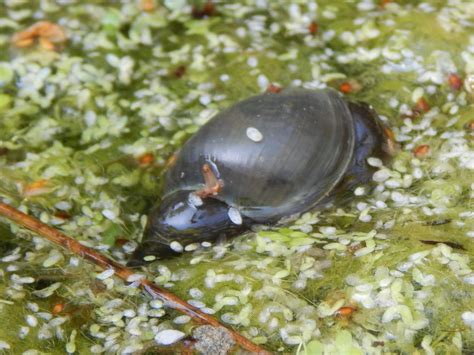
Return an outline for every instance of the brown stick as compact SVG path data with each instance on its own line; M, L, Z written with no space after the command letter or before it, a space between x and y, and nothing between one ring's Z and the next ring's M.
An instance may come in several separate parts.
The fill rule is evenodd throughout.
M34 232L55 244L59 245L104 269L113 269L117 276L126 281L130 275L134 275L133 271L98 252L81 244L77 241L67 236L56 229L45 224L33 217L23 213L10 206L0 202L0 214L10 220ZM215 327L221 327L226 328L239 346L253 353L262 354L271 354L252 342L240 334L224 326L215 318L201 311L195 307L182 300L172 293L156 285L148 279L142 279L138 281L142 288L154 298L162 300L164 304L181 312L188 315L201 324L209 324Z

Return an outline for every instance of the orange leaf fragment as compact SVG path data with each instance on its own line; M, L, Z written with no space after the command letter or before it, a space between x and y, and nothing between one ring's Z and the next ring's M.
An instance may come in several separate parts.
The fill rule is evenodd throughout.
M357 309L356 307L350 306L345 306L340 308L336 311L336 315L342 317L347 317L345 318L352 316L352 315Z
M423 97L421 97L416 103L414 109L416 112L423 113L427 112L430 110L430 106L426 99Z
M316 34L318 30L318 24L314 21L312 21L308 27L308 32L311 34Z
M461 77L455 73L451 73L448 77L448 82L450 86L453 90L460 90L463 85L463 81Z
M29 47L33 45L37 42L41 48L51 51L57 49L57 46L63 43L68 39L63 29L58 25L48 21L40 21L26 29L15 34L12 38L12 42L16 47L21 48Z
M42 179L29 184L23 185L23 190L22 192L24 197L31 197L49 193L51 189L48 185L48 180Z
M55 315L59 314L60 313L64 310L65 306L65 304L63 303L58 303L54 305L52 309L52 314Z
M272 83L270 84L269 84L266 90L267 93L277 93L281 92L282 88L279 86Z
M151 165L154 161L154 155L151 153L146 153L144 154L138 158L139 165L143 167L145 167Z
M416 147L413 151L414 156L417 158L424 158L429 155L430 151L430 149L429 145L425 145L420 145Z
M156 5L154 0L141 0L140 7L143 11L147 12L151 12L155 10L156 6Z

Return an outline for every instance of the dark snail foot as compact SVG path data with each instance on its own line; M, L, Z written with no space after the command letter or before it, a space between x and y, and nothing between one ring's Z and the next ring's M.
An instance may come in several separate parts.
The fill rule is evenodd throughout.
M384 161L390 160L390 156L385 149L387 138L385 134L383 123L379 120L374 110L367 104L360 102L356 103L350 102L349 107L354 120L355 128L355 146L353 158L347 170L342 184L344 189L351 190L356 186L361 184L365 184L371 181L372 176L376 169L367 164L367 157L376 157Z

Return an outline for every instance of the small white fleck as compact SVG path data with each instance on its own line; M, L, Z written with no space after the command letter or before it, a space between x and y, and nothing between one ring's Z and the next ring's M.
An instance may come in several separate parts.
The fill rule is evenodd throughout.
M230 79L229 75L225 74L223 74L220 76L220 80L224 82L228 81Z
M364 195L365 193L365 188L363 187L357 187L354 191L354 195L359 196Z
M0 340L0 350L9 349L10 349L10 347L9 343L5 342L7 341Z
M249 57L247 61L247 64L251 67L256 67L258 64L258 59L254 57Z
M183 247L180 243L176 241L172 241L169 246L170 246L171 249L176 252L182 252L184 248Z
M254 127L248 127L246 131L246 134L248 138L255 142L260 142L261 140L262 142L263 136L259 130Z
M473 329L474 329L474 312L469 311L462 313L462 318L465 324L469 326Z
M202 247L207 248L212 246L212 243L208 242L202 242L201 245Z
M207 106L211 101L211 97L208 95L205 95L201 96L199 100L202 105Z
M159 344L165 345L169 345L174 343L178 341L184 337L185 333L175 330L170 330L164 330L157 333L155 337L155 341Z
M237 225L241 225L242 223L242 217L238 209L231 207L228 211L228 216L233 223Z
M265 75L261 74L257 77L257 82L259 87L263 90L267 88L269 84L269 80L268 79Z
M102 212L103 215L108 219L112 220L116 218L116 214L112 211L108 209L104 209Z
M319 229L322 234L327 236L332 235L334 235L336 232L336 228L331 226L328 226L324 227L320 227Z
M152 261L156 260L156 256L152 255L148 255L144 257L143 260L146 261Z

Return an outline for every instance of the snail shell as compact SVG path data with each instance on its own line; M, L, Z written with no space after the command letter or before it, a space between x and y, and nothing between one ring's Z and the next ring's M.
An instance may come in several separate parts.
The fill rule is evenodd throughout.
M184 244L237 234L253 223L275 223L282 219L314 208L338 191L346 190L369 179L372 173L365 161L368 156L386 156L383 147L387 140L374 112L366 105L346 102L337 92L330 90L287 89L278 94L268 93L249 98L238 103L218 114L202 127L182 148L178 154L174 164L166 173L162 204L150 214L143 244L134 255L134 259L140 258L147 252L154 255L165 256L170 241L175 240Z

